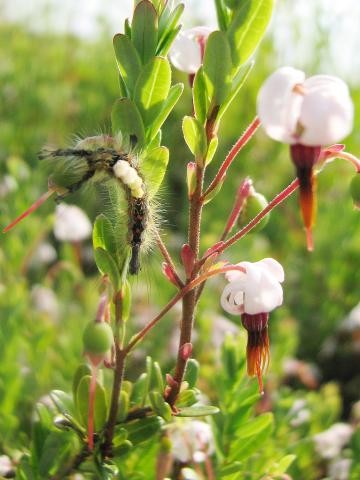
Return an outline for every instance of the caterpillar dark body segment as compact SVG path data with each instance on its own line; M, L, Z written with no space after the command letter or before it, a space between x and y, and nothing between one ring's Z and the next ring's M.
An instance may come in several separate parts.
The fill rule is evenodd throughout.
M139 257L140 253L140 249L143 239L144 232L147 226L148 214L148 210L146 200L143 198L131 198L130 202L131 204L131 211L129 217L129 227L131 250L131 258L129 266L129 273L133 275L137 274L140 269L140 261Z

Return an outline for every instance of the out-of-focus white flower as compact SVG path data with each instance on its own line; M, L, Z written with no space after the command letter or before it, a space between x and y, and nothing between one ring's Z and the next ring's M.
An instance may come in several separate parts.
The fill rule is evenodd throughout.
M221 297L221 304L225 311L232 314L241 314L246 313L251 315L270 312L283 303L283 291L280 283L284 282L284 272L282 267L279 262L271 258L266 258L258 262L253 263L247 262L242 262L237 265L245 268L246 273L238 271L228 272L225 275L229 283L225 288Z
M55 261L57 257L57 253L55 248L50 243L46 242L44 242L39 245L34 254L31 261L31 264L35 266L39 265L47 265Z
M5 477L15 470L14 469L14 468L10 458L6 455L1 455L0 458L0 475L1 477Z
M179 33L175 39L169 53L169 57L171 62L177 69L190 74L196 73L202 63L206 41L212 30L208 27L203 26L199 26L187 30L181 31Z
M257 101L257 107L258 115L266 132L271 138L285 143L312 146L319 146L339 142L351 132L353 125L354 109L347 85L339 78L327 75L316 75L305 79L305 73L291 67L282 67L273 73L265 82L260 90Z
M18 184L16 180L13 176L9 175L4 175L2 180L0 184L0 198L4 198L5 197L10 193L18 189Z
M360 303L354 307L350 312L349 314L343 322L340 327L342 331L352 332L356 330L360 330Z
M56 211L54 227L54 234L57 240L61 241L76 242L82 241L90 237L92 230L92 226L90 221L86 214L78 207L74 205L62 204L57 206Z
M329 459L337 457L340 453L342 449L349 441L351 437L353 432L353 428L349 424L345 423L336 423L326 430L314 436L315 448L317 452L322 458Z
M169 426L169 436L172 443L172 451L174 458L183 463L192 462L200 463L204 461L207 455L211 455L214 451L214 439L210 425L202 421L196 420L189 420L182 422L177 422Z
M328 476L330 480L348 480L349 478L350 469L352 461L349 459L340 458L335 460L329 465L328 472Z
M33 305L37 312L49 315L52 318L56 320L59 314L59 305L58 300L53 290L49 288L39 285L34 285L31 291L31 298Z

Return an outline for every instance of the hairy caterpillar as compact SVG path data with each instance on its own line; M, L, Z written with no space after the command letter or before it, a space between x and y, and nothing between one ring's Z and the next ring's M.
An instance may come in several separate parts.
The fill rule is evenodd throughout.
M70 194L74 193L91 180L105 186L104 191L109 193L114 185L124 193L120 196L117 191L115 198L110 198L112 221L118 225L118 219L120 215L127 217L127 233L125 241L131 248L131 255L129 263L129 273L133 275L138 273L140 269L140 250L148 245L149 235L145 235L154 225L154 217L151 211L150 196L142 174L139 168L139 158L131 152L131 148L123 149L119 138L104 135L100 135L79 140L73 148L57 149L45 148L39 154L39 159L47 161L50 168L49 191L45 194L24 213L2 231L6 232L42 204L52 193L56 192L56 201L58 202ZM120 249L125 249L124 242L119 242ZM119 232L119 240L124 229L122 227ZM128 206L122 205L124 197Z

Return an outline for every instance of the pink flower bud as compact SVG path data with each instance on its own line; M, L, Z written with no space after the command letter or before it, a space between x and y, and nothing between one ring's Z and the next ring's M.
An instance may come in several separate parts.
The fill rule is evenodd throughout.
M192 351L193 345L189 342L182 345L181 350L181 355L183 360L186 361L190 358Z
M197 179L196 178L196 164L193 162L189 162L187 166L187 181L188 193L189 199L191 199L193 195L196 188Z
M188 278L190 278L192 273L195 261L195 257L193 252L191 248L188 244L184 244L182 247L181 252L181 257L185 270L187 279Z
M175 285L178 289L179 285L174 275L174 273L171 267L168 263L164 262L163 262L162 266L162 270L167 279L174 285Z

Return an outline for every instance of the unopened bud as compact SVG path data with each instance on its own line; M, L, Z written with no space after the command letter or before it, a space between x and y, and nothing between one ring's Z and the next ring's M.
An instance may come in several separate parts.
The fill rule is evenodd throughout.
M244 203L238 219L238 226L241 228L245 226L261 212L268 204L266 198L261 194L254 191L253 190L247 198ZM258 232L262 230L267 224L269 220L269 213L249 232Z
M182 345L181 350L181 355L183 360L187 361L190 357L192 352L192 348L193 348L191 343L189 342Z
M356 209L360 209L360 171L359 173L358 172L353 178L350 185L350 190L354 205Z
M111 326L107 323L103 322L90 322L84 331L83 338L84 350L87 355L102 356L106 354L110 350L113 343L113 334Z
M174 285L175 285L178 289L179 285L173 271L171 267L167 262L163 262L162 266L162 270L167 279Z
M195 257L194 253L191 248L188 244L184 244L182 247L181 252L181 258L183 263L187 278L190 278L192 273L195 261Z

